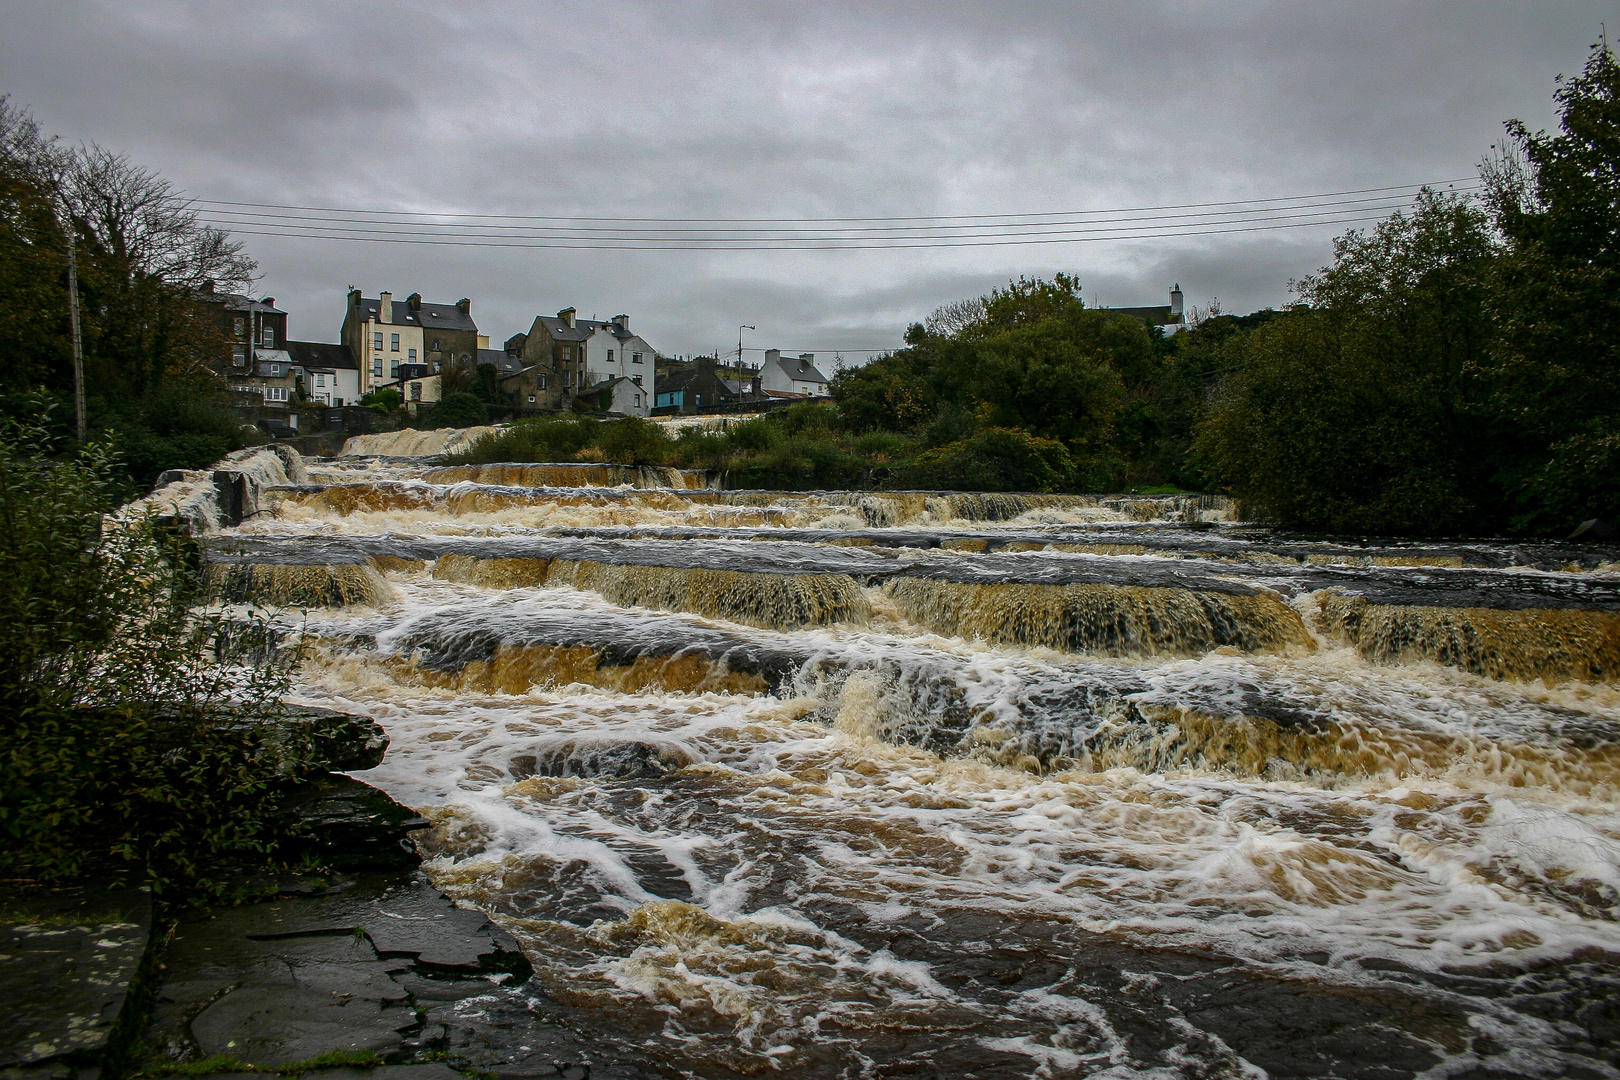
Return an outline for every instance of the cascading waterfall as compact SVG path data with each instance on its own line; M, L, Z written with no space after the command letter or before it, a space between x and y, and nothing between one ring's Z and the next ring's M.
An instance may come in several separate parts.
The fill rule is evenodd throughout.
M710 490L698 474L591 464L436 467L401 455L442 454L456 439L442 433L402 433L361 442L266 487L257 514L209 541L219 598L279 603L306 634L301 699L376 715L394 740L384 764L366 775L434 822L417 837L436 885L501 917L525 945L541 992L532 1007L624 1061L671 1076L1501 1076L1616 1075L1610 1005L1620 982L1620 553L1600 548L1463 541L1392 545L1297 539L1231 523L1233 506L1218 497Z

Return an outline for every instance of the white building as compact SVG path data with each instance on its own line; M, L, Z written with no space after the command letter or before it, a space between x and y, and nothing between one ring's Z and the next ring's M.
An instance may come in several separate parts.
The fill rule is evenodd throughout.
M618 314L609 321L577 320L576 327L587 332L579 348L587 387L598 387L609 380L625 379L637 389L621 393L617 387L614 391L614 411L632 415L646 416L650 413L655 387L656 353L644 339L630 331L628 314ZM636 402L627 410L620 408L621 398L625 403Z
M362 394L360 366L343 344L287 341L286 352L299 373L304 401L334 407L355 405Z
M771 349L766 352L765 361L760 372L760 387L767 394L818 397L831 396L828 381L814 365L814 354L807 353L794 357L783 357L778 349Z

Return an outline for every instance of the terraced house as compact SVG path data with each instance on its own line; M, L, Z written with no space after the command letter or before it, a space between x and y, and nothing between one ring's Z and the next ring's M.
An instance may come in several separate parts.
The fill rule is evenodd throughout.
M488 348L487 338L481 335L470 313L471 300L464 298L453 304L428 303L416 292L399 302L386 290L374 299L364 297L359 289L349 291L340 340L359 364L361 394L388 387L398 388L407 403L433 403L444 397L447 378L454 387L471 382L480 348Z
M521 411L538 411L570 408L577 399L595 409L627 415L647 416L654 404L656 350L629 327L629 316L621 313L606 321L579 319L575 308L564 308L554 316L536 316L529 331L507 340L507 352L520 358L519 369L504 376L501 381Z

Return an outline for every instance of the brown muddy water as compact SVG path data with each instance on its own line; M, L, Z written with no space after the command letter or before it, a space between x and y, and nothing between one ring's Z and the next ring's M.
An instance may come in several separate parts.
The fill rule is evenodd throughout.
M270 594L315 643L298 692L308 702L374 714L393 738L385 763L363 776L430 817L426 870L443 890L504 919L535 962L535 1008L651 1072L690 1077L1604 1077L1620 1075L1620 582L1613 550L1461 541L1417 546L1311 542L1231 523L1220 499L924 493L782 493L709 490L691 476L538 466L439 471L421 461L351 457L309 464L312 484L275 492L274 511L216 537L216 574L231 595Z

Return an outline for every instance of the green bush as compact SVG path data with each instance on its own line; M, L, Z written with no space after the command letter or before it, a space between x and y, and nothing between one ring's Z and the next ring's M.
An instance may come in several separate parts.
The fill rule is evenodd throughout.
M299 770L298 760L270 743L271 728L248 718L274 718L292 670L263 622L234 620L198 607L206 592L200 551L188 537L152 518L102 522L120 486L120 466L104 444L64 454L45 424L0 419L0 718L0 877L46 882L93 870L106 880L145 879L155 884L196 876L210 858L224 851L266 851L274 844L268 828L273 797Z
M918 457L903 474L909 486L949 490L1057 492L1074 489L1077 478L1074 462L1062 443L1015 429L991 428L970 438L928 451Z
M464 428L484 425L489 422L489 410L487 404L472 393L462 392L451 394L423 412L419 426L437 428Z
M367 393L360 398L359 405L369 407L380 412L389 413L398 411L403 406L403 396L397 388L391 387L385 387Z
M573 461L580 450L596 442L601 423L591 418L582 416L556 416L517 422L499 431L481 437L464 451L450 456L448 460L453 464L479 464L503 462L536 463Z
M604 423L599 430L596 444L606 461L624 465L639 465L662 464L666 460L671 442L660 425L637 416Z

